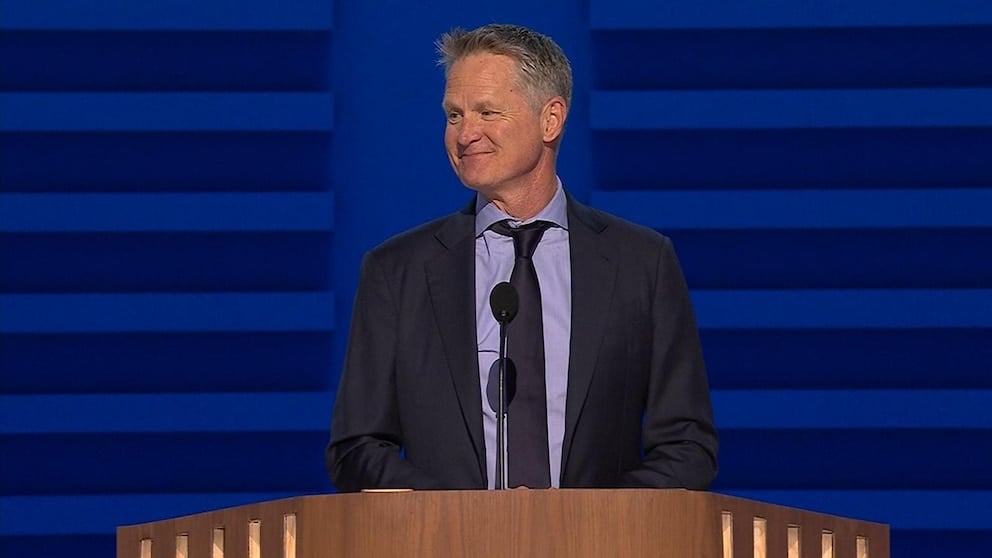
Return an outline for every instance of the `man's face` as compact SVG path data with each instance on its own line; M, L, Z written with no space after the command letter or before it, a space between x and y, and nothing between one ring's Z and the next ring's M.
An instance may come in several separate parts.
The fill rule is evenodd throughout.
M481 53L468 56L454 63L449 70L443 103L447 119L445 134L445 144L448 156L455 173L466 186L483 194L491 199L501 191L531 185L544 156L549 156L544 150L540 112L528 103L527 92L518 85L516 63L509 56Z

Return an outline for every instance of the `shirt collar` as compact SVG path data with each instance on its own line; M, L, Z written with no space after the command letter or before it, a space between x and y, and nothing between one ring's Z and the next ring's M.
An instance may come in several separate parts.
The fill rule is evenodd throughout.
M533 217L525 221L518 221L501 210L497 206L480 194L476 196L475 236L479 237L494 223L504 220L509 220L511 226L518 226L536 221L548 221L566 230L568 229L567 212L567 202L560 178L556 178L557 182L556 192L549 203Z

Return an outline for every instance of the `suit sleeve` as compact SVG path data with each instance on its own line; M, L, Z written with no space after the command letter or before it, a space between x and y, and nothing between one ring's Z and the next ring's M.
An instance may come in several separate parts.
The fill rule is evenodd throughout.
M332 419L330 441L324 454L330 478L339 490L348 492L369 488L402 488L431 489L441 487L438 482L402 457L401 450L403 442L396 397L395 365L398 312L396 302L387 279L372 253L363 258L359 285L355 300L348 345Z
M639 468L624 473L621 480L623 485L629 487L682 488L705 490L716 476L718 439L713 420L709 389L694 313L683 274L670 240L664 238L657 265L656 280L652 303L653 331L650 369L642 436L644 456Z

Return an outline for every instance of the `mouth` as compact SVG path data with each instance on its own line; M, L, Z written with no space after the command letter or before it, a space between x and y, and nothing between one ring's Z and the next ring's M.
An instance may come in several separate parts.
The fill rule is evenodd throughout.
M493 152L489 151L482 151L480 152L463 153L459 155L459 159L463 159L482 155L490 154Z

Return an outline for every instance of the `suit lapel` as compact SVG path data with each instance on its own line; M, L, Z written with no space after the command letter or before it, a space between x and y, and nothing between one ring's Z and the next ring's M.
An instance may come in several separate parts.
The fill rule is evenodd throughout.
M616 273L616 264L610 260L602 245L600 234L605 228L605 224L586 207L569 198L569 235L571 270L572 306L568 380L562 460L562 472L566 471L567 462L579 417L586 399L593 376L599 350L605 331L605 319L612 299Z
M465 423L471 436L478 461L482 478L486 478L485 442L482 421L482 408L478 366L475 303L474 255L475 251L474 230L474 201L471 207L447 220L437 232L435 237L447 249L424 265L430 297L455 390Z
M426 264L425 269L430 297L459 404L474 446L482 478L486 479L485 439L482 424L482 406L478 366L475 306L474 223L474 204L444 222L435 236L446 250ZM606 226L588 208L576 202L569 196L568 202L572 295L571 332L562 470L565 471L575 431L594 373L597 355L604 335L605 320L612 298L617 268L609 257L599 236Z

